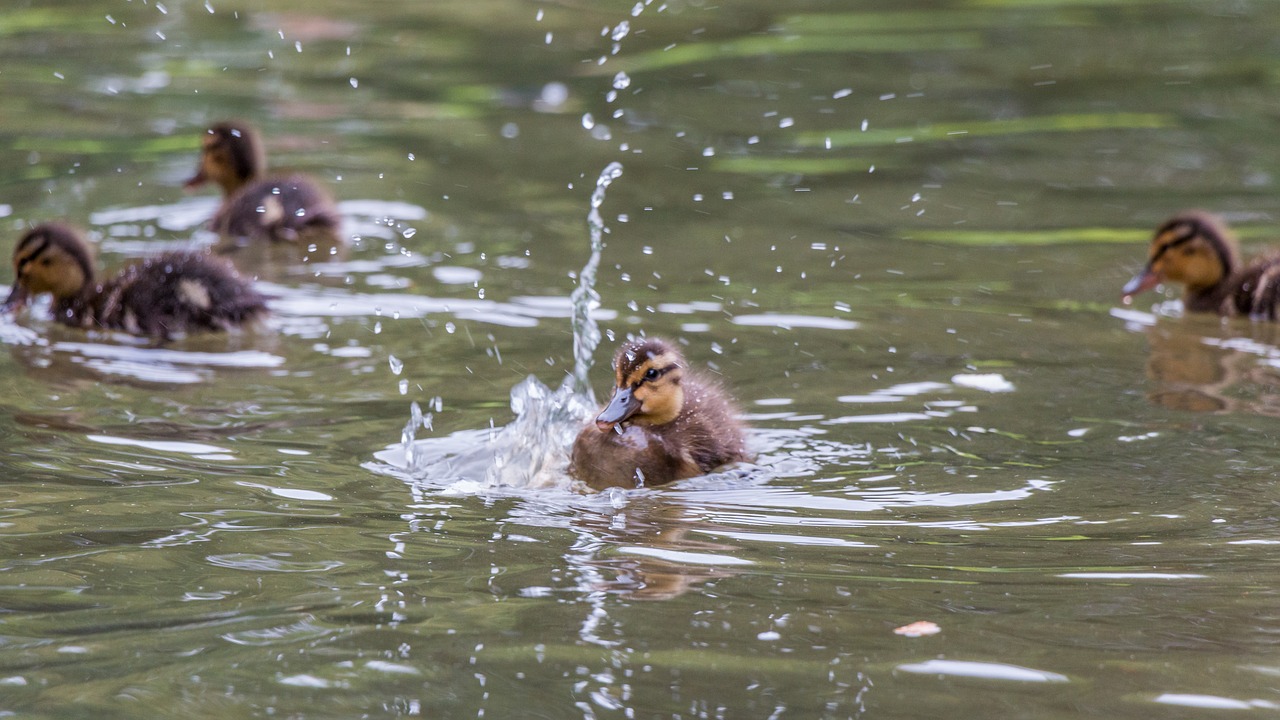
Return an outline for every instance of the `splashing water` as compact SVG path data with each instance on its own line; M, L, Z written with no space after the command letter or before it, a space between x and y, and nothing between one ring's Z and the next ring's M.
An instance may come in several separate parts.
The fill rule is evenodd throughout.
M573 309L572 326L574 342L574 370L570 380L575 391L592 398L588 375L593 361L593 355L602 337L597 324L592 316L592 310L599 306L599 295L594 286L604 244L603 237L606 230L599 209L603 203L608 186L623 173L623 168L620 163L614 162L606 166L597 179L591 199L587 220L590 236L591 255L579 274L579 284L571 295Z
M566 473L573 439L597 408L588 377L602 335L592 313L599 305L599 295L594 288L607 230L600 213L608 186L624 172L621 163L614 162L605 167L596 181L587 218L592 253L579 274L578 285L571 295L574 366L558 390L552 390L531 375L511 389L511 408L516 417L510 424L500 428L461 431L442 438L416 440L417 430L431 428L432 417L413 402L411 418L402 432L401 442L375 455L379 460L407 472L413 481L446 487L453 492L476 493L503 487L522 488L566 487L570 482Z

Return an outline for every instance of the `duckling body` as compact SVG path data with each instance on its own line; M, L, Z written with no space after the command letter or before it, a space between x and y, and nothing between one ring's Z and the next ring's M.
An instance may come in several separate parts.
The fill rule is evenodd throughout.
M1224 221L1212 214L1200 211L1185 211L1172 217L1158 228L1151 242L1148 263L1123 289L1124 300L1128 302L1137 294L1166 281L1181 283L1184 287L1183 304L1188 312L1211 312L1226 317L1241 316L1276 321L1280 302L1280 255L1261 256L1242 268L1234 235Z
M166 252L128 267L104 282L97 283L89 245L77 231L65 225L49 223L36 226L18 241L13 256L15 282L3 309L19 309L35 296L51 292L54 319L70 327L113 329L162 340L189 332L226 330L256 321L268 314L264 297L257 292L224 261L202 253Z
M569 472L593 488L654 486L704 474L720 466L749 459L736 407L716 385L707 383L688 371L686 361L675 347L664 340L649 338L624 343L614 358L615 386L611 400L575 440Z
M220 122L209 128L203 137L200 164L196 174L185 183L188 189L210 182L217 184L224 193L223 202L209 223L209 228L225 238L240 241L276 241L337 247L342 244L340 216L328 194L312 180L301 174L270 176L266 174L266 157L261 138L252 127L240 122Z

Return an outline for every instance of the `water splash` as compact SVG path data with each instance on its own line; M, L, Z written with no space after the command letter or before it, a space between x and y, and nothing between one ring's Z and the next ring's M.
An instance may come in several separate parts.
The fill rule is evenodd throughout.
M377 454L378 459L407 473L413 482L439 486L456 493L489 491L503 487L526 488L567 487L570 483L567 473L570 448L578 432L598 408L588 380L594 354L602 337L594 315L600 300L595 285L607 230L600 212L609 185L623 173L622 164L614 162L605 167L597 179L587 216L591 253L578 278L578 285L571 294L574 367L559 389L553 390L531 375L511 389L510 405L516 419L501 428L461 431L442 438L416 439L417 430L430 428L432 418L415 403L411 406L411 418L402 431L401 442ZM392 358L392 370L398 373L396 358Z
M611 162L599 175L591 199L587 220L590 237L591 255L579 274L579 285L570 296L573 308L572 325L574 344L574 368L570 381L575 392L593 398L589 381L589 373L593 360L593 355L601 339L599 328L592 315L592 311L599 306L599 295L595 288L598 268L604 246L603 236L606 231L599 209L603 203L607 189L613 181L622 175L623 167L619 162Z

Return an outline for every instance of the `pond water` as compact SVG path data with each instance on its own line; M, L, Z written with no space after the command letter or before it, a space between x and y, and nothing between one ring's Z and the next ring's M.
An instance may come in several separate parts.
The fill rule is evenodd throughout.
M268 256L240 260L273 299L270 329L226 337L191 337L160 347L55 326L41 310L0 321L0 539L0 717L423 717L640 718L1188 717L1270 715L1280 708L1277 587L1280 336L1275 327L1181 315L1176 301L1151 294L1124 308L1118 289L1142 263L1150 230L1174 210L1198 206L1224 213L1253 251L1280 234L1275 98L1280 5L1259 3L972 0L968 2L520 2L346 3L86 0L54 5L20 1L0 18L0 255L33 223L58 217L89 229L105 266L212 240L201 228L217 199L182 191L207 123L236 116L263 128L274 164L313 174L339 198L353 249L327 262ZM588 400L554 393L575 364L570 297L591 251L587 217L598 176L612 162L623 168L603 198L595 398L608 394L607 357L631 333L667 336L735 394L750 425L756 464L654 490L582 494L556 471ZM941 632L914 638L893 631L922 620Z

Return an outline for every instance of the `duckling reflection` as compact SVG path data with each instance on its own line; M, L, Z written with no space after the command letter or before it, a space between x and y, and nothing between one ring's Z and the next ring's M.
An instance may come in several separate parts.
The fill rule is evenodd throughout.
M1275 331L1261 333L1262 338L1219 338L1205 335L1184 324L1160 324L1146 331L1150 347L1146 368L1147 375L1156 385L1147 395L1150 402L1170 409L1209 413L1244 412L1267 416L1280 416L1280 370L1263 363L1266 355L1280 359L1280 349L1274 346L1280 335ZM1240 342L1252 346L1256 351L1238 350ZM1258 325L1257 330L1270 329Z
M247 123L225 120L210 127L203 136L198 171L184 185L190 189L211 182L219 186L224 196L221 205L210 221L209 227L223 239L216 249L220 252L229 252L265 241L287 243L297 248L315 247L321 255L337 254L345 244L341 231L341 218L329 195L314 181L302 174L268 175L265 150L259 134Z
M707 582L732 576L734 572L723 565L681 563L680 556L733 557L743 552L740 547L689 538L690 532L697 529L697 520L683 507L664 503L657 507L640 509L627 508L608 515L582 515L575 524L582 540L577 544L588 551L570 558L570 562L578 568L583 582L589 589L603 591L637 600L668 600L684 595ZM601 553L606 547L613 552Z
M579 435L574 443L569 472L592 488L656 486L708 473L715 468L749 459L737 410L721 390L688 370L688 363L670 342L653 338L643 338L624 343L614 357L615 385L611 401Z
M19 310L35 297L47 293L53 295L52 313L57 322L76 328L121 330L159 342L193 331L224 331L256 323L268 314L264 298L225 262L197 252L167 252L127 267L103 282L97 282L90 247L80 233L71 227L55 223L38 224L18 241L13 254L15 278L11 293L0 309Z
M1234 234L1221 218L1203 211L1184 211L1172 217L1158 228L1150 244L1147 266L1123 287L1123 298L1127 304L1136 295L1168 280L1184 285L1183 302L1186 311L1214 313L1224 317L1241 316L1275 321L1280 300L1280 254L1263 255L1242 268Z

